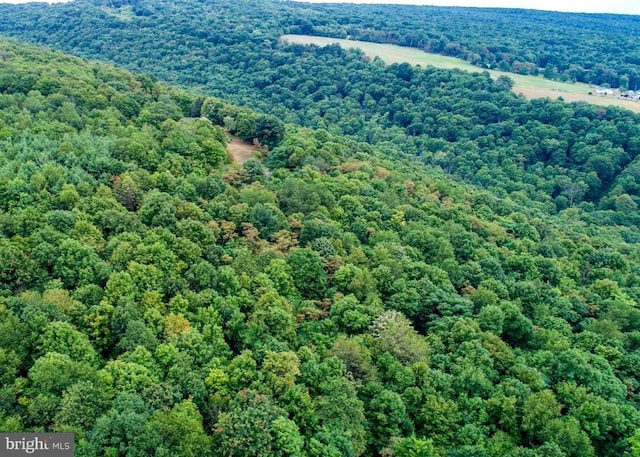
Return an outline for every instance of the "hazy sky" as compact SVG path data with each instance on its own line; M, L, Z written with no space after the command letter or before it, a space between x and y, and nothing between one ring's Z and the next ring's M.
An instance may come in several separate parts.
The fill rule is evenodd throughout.
M499 7L534 9L556 11L581 12L593 12L640 15L640 0L634 0L346 0L350 3L385 3L408 4L417 4L441 6ZM327 2L336 3L345 2L345 0L296 0L300 1ZM0 3L24 3L31 0L0 0ZM62 2L70 0L47 0L51 3Z

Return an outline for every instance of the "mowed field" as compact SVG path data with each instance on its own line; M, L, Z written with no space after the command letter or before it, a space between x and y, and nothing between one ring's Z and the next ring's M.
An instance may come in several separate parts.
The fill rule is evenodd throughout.
M345 48L359 48L370 58L379 57L388 64L406 62L414 65L429 66L448 69L459 69L472 72L488 71L494 79L503 74L509 77L515 82L513 91L528 98L541 98L548 97L553 99L561 97L567 102L580 101L606 106L618 106L640 113L640 103L629 100L620 99L615 96L605 96L595 95L596 88L583 83L566 83L545 79L541 77L524 75L494 70L487 70L457 58L424 52L418 49L387 44L382 44L352 40L302 35L282 35L281 40L291 43L304 44L314 44L320 46L324 46L336 43ZM593 95L588 94L593 91Z

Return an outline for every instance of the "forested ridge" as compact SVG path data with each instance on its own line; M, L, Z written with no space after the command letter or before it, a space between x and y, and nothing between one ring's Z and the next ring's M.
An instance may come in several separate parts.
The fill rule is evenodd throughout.
M633 210L639 202L640 176L636 159L640 148L637 115L624 110L544 99L529 101L511 93L509 79L491 80L487 73L475 73L369 62L361 53L332 46L324 48L279 44L279 35L289 32L336 34L350 23L379 32L406 27L394 23L414 12L417 18L436 21L439 28L452 28L459 34L470 33L482 24L488 41L493 35L533 53L541 52L531 36L567 44L567 53L546 50L565 63L585 54L622 72L606 50L616 49L615 56L630 55L628 40L636 36L636 16L583 15L511 10L392 7L388 27L380 23L380 7L315 5L265 1L169 2L106 2L83 0L61 5L0 5L0 32L50 44L86 57L110 60L170 82L176 82L273 115L290 122L384 146L388 156L409 155L430 166L440 167L451 175L494 192L537 205L550 213L580 204L603 224L638 223ZM585 32L573 34L571 44L562 35L579 28ZM598 33L605 34L618 44L612 48ZM505 27L514 27L507 41ZM358 38L377 39L351 31ZM501 21L484 20L492 14ZM469 42L479 42L475 34Z
M2 30L30 40L42 41L86 53L98 53L116 58L123 43L98 37L105 34L134 37L136 42L150 27L170 32L169 40L180 39L180 35L188 35L192 45L202 40L212 44L242 44L236 40L241 35L271 40L284 33L301 33L397 44L462 58L481 67L496 68L523 74L541 74L548 78L608 85L636 89L640 82L640 55L635 44L640 27L640 19L631 15L561 13L518 9L464 8L398 5L315 4L278 1L243 0L239 2L181 0L177 2L138 0L79 0L67 5L1 5L9 15L0 20ZM86 27L87 21L99 27L92 29ZM149 41L143 46L154 46Z
M633 87L639 77L634 45L639 19L631 16L561 14L531 11L393 6L317 5L262 1L76 1L66 4L0 5L0 32L136 70L136 74L2 37L0 44L0 431L74 431L78 456L457 456L563 457L640 455L640 308L640 218L640 118L629 111L547 99L527 100L511 92L511 80L477 73L372 62L359 51L280 43L282 33L305 33L395 43L462 57L476 64L555 78ZM230 135L256 145L256 156L241 165L226 152Z
M636 38L640 29L640 18L630 15L561 13L555 12L500 8L420 7L404 5L368 5L364 7L345 4L311 5L293 28L301 33L397 44L462 58L478 66L525 74L541 75L546 78L567 81L575 81L634 89L640 85L640 57L635 46Z
M149 78L2 38L0 46L0 431L45 430L75 432L78 456L344 456L639 456L640 269L634 196L619 194L610 209L593 210L594 203L558 209L532 203L523 191L504 195L457 181L406 152L403 136L373 144L318 129L284 125L276 116L233 106L219 99L166 86ZM449 77L480 84L482 90L547 115L581 112L584 125L636 128L631 113L548 101L527 104L483 76L451 72ZM263 153L242 165L231 162L225 148L230 133L261 144ZM353 56L331 47L332 59ZM416 72L418 78L437 77L438 71ZM410 71L398 65L384 72Z

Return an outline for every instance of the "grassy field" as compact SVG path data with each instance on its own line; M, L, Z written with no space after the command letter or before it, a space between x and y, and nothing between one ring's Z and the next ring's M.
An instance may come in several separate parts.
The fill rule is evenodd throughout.
M423 52L419 49L386 44L382 44L351 40L303 35L283 35L280 40L292 43L305 44L312 44L323 46L336 43L346 48L359 48L370 58L379 57L388 64L405 62L415 65L427 66L431 65L439 68L458 69L469 71L485 71L485 69L473 65L461 59ZM501 75L505 75L511 78L515 83L513 91L528 98L541 98L548 97L553 99L561 97L567 102L580 101L606 106L619 106L640 113L640 103L629 100L618 99L614 96L589 95L589 91L595 93L595 88L583 83L566 83L550 80L535 76L522 75L494 70L486 70L495 78Z

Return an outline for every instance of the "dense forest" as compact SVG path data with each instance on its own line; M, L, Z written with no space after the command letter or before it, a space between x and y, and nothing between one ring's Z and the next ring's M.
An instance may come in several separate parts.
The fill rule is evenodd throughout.
M289 32L342 36L407 45L467 58L479 64L597 83L634 84L639 75L633 42L640 19L631 16L577 15L527 11L391 6L317 5L264 1L162 1L77 0L67 4L0 5L0 33L62 49L92 61L3 37L0 45L0 431L75 432L77 456L502 457L640 457L640 117L626 110L546 99L527 100L511 92L511 79L474 73L372 61L357 50L281 44L278 37ZM256 146L254 156L242 163L228 153L230 138ZM117 62L136 74L94 60Z
M322 48L280 44L277 37L288 31L327 33L348 21L384 30L379 22L359 17L376 14L381 7L332 6L245 0L208 2L198 1L107 3L83 0L61 5L0 5L0 32L42 42L88 57L110 60L164 80L194 87L208 94L278 116L286 121L381 145L389 156L407 155L500 195L533 202L550 212L581 204L603 223L638 223L634 210L640 202L640 146L638 116L624 110L546 100L527 101L510 92L509 79L491 80L486 72L473 74L431 68L417 69L405 64L388 66L379 61L371 63L358 51L345 51L336 46ZM488 37L505 35L507 25L512 28L510 41L534 54L546 47L534 41L532 36L563 42L562 35L580 28L567 52L575 56L593 55L600 62L617 62L598 45L598 33L611 35L616 40L615 55L624 55L639 19L631 16L583 15L525 11L398 7L398 11L432 13L440 28L455 28L460 35L482 28ZM477 37L460 36L455 39L477 43ZM553 51L559 60L573 62L567 55ZM539 33L542 22L554 32ZM360 38L376 39L352 31L348 32ZM488 22L487 15L503 18ZM473 18L475 26L464 25ZM518 27L531 29L527 35ZM516 13L521 21L510 20ZM622 26L611 27L611 20ZM310 20L315 29L305 26Z
M452 180L443 172L401 155L390 161L388 149L327 132L285 125L278 119L98 64L2 38L0 70L0 180L1 184L0 257L0 430L45 430L75 432L78 456L363 456L640 456L639 368L640 360L640 255L636 225L601 226L581 207L568 208L558 214ZM232 162L225 149L229 133L261 143L263 153L243 164ZM620 199L618 211L631 216L632 198Z
M625 15L563 13L513 9L420 7L397 5L369 5L365 7L342 4L311 6L294 25L294 29L300 33L396 44L462 58L481 67L492 68L523 74L542 75L546 78L636 89L640 86L640 55L635 44L640 28L640 20L637 16Z
M159 45L154 40L180 42L187 37L188 44L204 50L203 44L243 46L249 40L271 40L284 33L299 33L397 44L462 58L481 67L496 68L523 74L540 74L547 78L635 89L640 86L640 54L635 43L640 29L640 20L637 16L563 13L514 9L464 8L394 5L314 4L266 0L215 1L181 0L177 2L142 0L77 0L70 4L62 5L0 6L11 13L0 19L0 30L28 39L49 43L82 53L109 56L126 64L132 60L120 56L122 41L107 38L115 37L136 42L134 49ZM160 29L170 34L166 37L158 34L139 39L151 29ZM98 27L89 30L88 21ZM166 73L166 63L159 66Z

